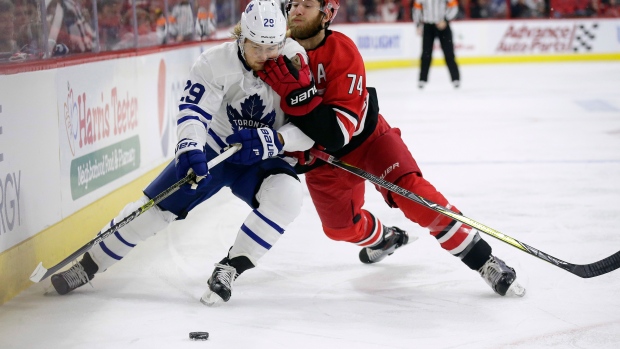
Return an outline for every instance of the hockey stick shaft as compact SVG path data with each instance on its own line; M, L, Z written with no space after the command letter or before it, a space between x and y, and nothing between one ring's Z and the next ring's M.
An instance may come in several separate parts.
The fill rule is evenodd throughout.
M620 268L620 251L608 257L593 263L582 265L565 262L546 253L530 246L498 231L472 219L452 211L444 207L426 199L414 193L354 166L346 163L326 153L316 149L312 149L311 154L317 158L365 179L376 185L398 194L419 204L443 215L470 226L482 232L538 258L578 276L584 278L590 278L605 274Z
M48 269L44 268L41 261L31 275L30 280L37 283L55 273L88 251L94 246L99 243L118 230L175 192L183 185L192 181L196 178L195 174L191 173L168 188L163 191L127 216L103 232L99 234L93 239L57 264ZM208 168L212 168L236 152L241 148L241 144L234 144L225 151L217 156L207 163Z

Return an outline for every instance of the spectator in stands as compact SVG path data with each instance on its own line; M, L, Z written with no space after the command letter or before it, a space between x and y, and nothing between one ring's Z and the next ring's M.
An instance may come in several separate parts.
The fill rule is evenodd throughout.
M196 39L201 41L208 39L214 35L216 30L215 17L215 4L213 0L199 0L197 1L196 28Z
M138 41L138 47L150 46L158 44L154 25L152 21L152 17L149 11L149 6L145 7L136 7L137 31L139 37ZM130 17L133 18L133 11L129 11L128 16L132 16Z
M368 22L376 22L380 21L380 15L378 12L378 8L377 3L381 1L379 0L361 0L365 10L365 20Z
M473 19L478 19L491 18L492 16L489 0L473 0L471 4L470 11L470 17Z
M32 0L13 0L12 3L14 7L13 15L13 19L14 29L17 30L29 24L34 15L36 17L36 3Z
M133 22L134 16L134 9L129 7L128 11L123 15L124 30L121 37L121 41L114 45L113 49L117 50L138 47L147 47L161 44L160 38L154 28L151 15L148 10L148 7L142 6L136 6L135 9L137 24L137 38L135 34Z
M47 19L49 31L49 40L53 48L58 44L65 45L70 53L83 52L87 52L92 50L95 36L95 32L90 22L87 22L82 12L82 7L79 1L69 0L50 0L47 6Z
M14 6L9 0L0 0L0 61L7 61L12 55L18 51L16 43L14 39Z
M170 43L175 41L175 38L171 35L170 28L173 23L174 25L175 19L170 15L170 11L166 9L164 0L153 0L151 3L151 10L150 12L153 17L159 42L162 44ZM168 0L168 5L169 5L175 0Z
M535 4L534 4L532 13L532 17L541 18L547 18L549 17L547 8L548 0L535 0Z
M530 7L526 4L526 0L515 0L517 1L513 1L513 3L511 6L511 18L528 18L532 17L532 15Z
M170 23L170 34L174 36L176 42L189 41L194 40L194 16L191 4L189 0L180 0L177 4L172 7L171 15L174 19L174 23Z
M603 10L602 15L604 17L620 17L620 7L618 4L617 0L608 0L608 2L605 6Z
M524 4L527 6L529 14L528 14L527 18L539 18L543 16L545 12L545 0L524 0ZM513 0L513 4L515 4L517 0ZM520 18L524 18L526 17L522 17Z
M98 2L98 22L100 46L102 51L111 50L121 39L121 34L122 16L121 11L122 7L121 0L102 0Z
M165 15L167 11L163 11L166 5L164 0L151 0L149 3L149 13L150 13L152 17L151 19L152 23L157 23L157 21L160 17Z
M230 13L237 11L233 8L234 2L230 1L216 1L216 13L218 14L217 19L217 26L234 26L238 22L238 18L237 18ZM214 1L216 0L211 0Z
M395 22L398 20L400 11L399 4L396 3L397 0L384 0L384 2L379 5L381 20L383 22Z
M361 1L357 0L346 0L344 5L346 9L345 14L346 12L346 22L351 23L365 22L365 8Z
M491 0L490 6L493 19L494 18L506 18L506 10L507 12L506 0Z
M42 57L45 52L45 48L43 38L43 32L41 22L41 15L35 0L14 0L14 21L15 39L17 46L21 51L38 58Z
M599 0L589 0L587 5L583 11L583 16L586 17L597 17L601 11L599 4Z

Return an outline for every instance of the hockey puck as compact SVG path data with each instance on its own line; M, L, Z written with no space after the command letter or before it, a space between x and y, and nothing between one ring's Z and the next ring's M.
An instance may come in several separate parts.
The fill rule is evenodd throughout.
M189 334L189 338L192 340L207 340L209 336L209 333L207 332L190 332Z

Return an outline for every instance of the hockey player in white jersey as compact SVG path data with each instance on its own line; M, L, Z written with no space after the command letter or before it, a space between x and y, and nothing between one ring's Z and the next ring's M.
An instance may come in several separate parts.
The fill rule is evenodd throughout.
M294 170L278 153L308 150L314 143L296 127L286 122L286 118L280 107L280 97L254 73L263 69L264 62L283 54L293 60L302 61L300 74L310 74L306 64L307 57L302 47L294 41L286 38L286 22L277 2L252 0L247 6L233 33L236 41L221 44L202 53L192 67L179 108L177 119L178 142L175 158L144 191L145 196L126 206L105 230L192 171L198 176L194 186L186 185L151 209L136 218L87 252L79 262L66 271L53 275L51 280L58 293L65 294L89 282L96 274L104 271L127 255L139 242L162 230L176 219L184 219L188 212L224 187L230 187L232 193L253 208L237 233L236 239L227 256L217 263L201 301L209 305L230 299L233 281L243 272L257 265L258 260L276 243L287 227L300 213L302 201L302 187ZM242 148L225 161L211 169L207 168L207 162L233 143L242 143Z

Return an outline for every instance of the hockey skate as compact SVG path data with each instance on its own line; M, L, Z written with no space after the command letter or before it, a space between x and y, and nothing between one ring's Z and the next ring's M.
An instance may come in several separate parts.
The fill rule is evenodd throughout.
M487 261L478 271L487 284L498 294L502 296L513 296L524 297L526 290L516 280L516 273L514 269L508 266L500 259L492 255Z
M79 287L91 282L89 281L93 279L98 268L88 253L86 253L80 262L77 263L69 269L65 271L51 276L51 282L58 294L64 295Z
M238 275L235 267L224 264L216 263L214 271L208 281L208 288L200 299L200 302L208 306L212 306L222 302L226 302L231 298L233 282Z
M239 275L245 271L254 267L253 263L246 256L240 256L230 259L226 257L219 262L215 264L215 268L211 276L208 281L208 288L199 301L208 306L213 306L223 302L227 302L231 296L233 283Z
M400 247L407 244L410 240L407 232L402 230L397 227L387 227L383 226L384 232L383 241L376 246L363 248L359 254L360 261L363 263L368 264L376 263L382 260L386 257L394 253L395 250Z

